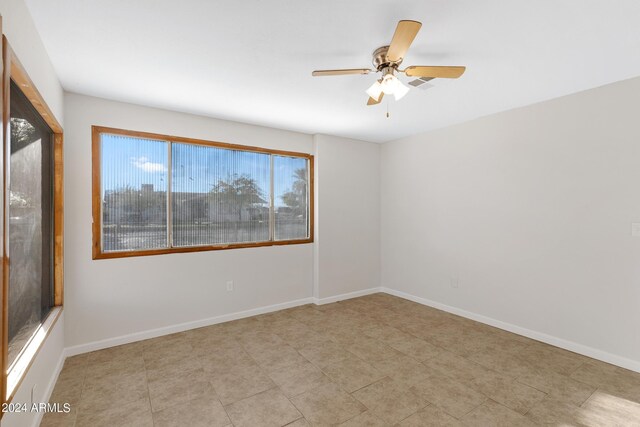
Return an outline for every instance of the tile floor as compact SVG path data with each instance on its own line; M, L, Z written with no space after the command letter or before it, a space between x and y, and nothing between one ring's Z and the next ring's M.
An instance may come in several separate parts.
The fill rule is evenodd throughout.
M640 374L630 371L383 293L322 306L308 305L67 358L50 402L71 403L70 414L46 414L42 426L265 426L343 425L348 426L509 426L549 425L624 426L640 425Z

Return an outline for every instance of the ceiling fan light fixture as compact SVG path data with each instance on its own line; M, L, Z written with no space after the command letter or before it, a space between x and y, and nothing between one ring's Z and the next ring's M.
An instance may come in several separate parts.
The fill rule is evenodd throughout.
M400 100L402 98L409 92L409 88L397 79L396 78L397 82L396 87L393 94L396 101Z
M366 92L370 97L374 99L378 99L379 98L381 93L382 93L382 87L380 81L377 80L377 81L372 84L366 91Z
M391 74L388 74L383 77L381 85L382 93L383 91L385 95L389 95L393 94L396 89L398 81L398 80L395 76Z

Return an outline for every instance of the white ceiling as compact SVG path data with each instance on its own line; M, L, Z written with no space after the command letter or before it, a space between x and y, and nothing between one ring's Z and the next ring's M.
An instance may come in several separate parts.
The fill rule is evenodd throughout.
M315 0L181 0L123 0L97 1L75 0L26 0L65 90L117 100L309 133L322 133L383 142L640 75L640 1L636 0L410 0ZM424 24L402 65L467 65L467 72L458 80L434 79L435 87L425 91L414 89L400 102L388 101L391 118L385 118L387 103L367 108L365 90L376 78L372 76L310 77L313 69L370 67L372 49L389 42L399 19L420 20Z

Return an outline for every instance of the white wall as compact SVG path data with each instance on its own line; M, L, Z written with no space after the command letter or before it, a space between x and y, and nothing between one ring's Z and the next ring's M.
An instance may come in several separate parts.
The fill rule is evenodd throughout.
M91 260L91 125L98 125L308 153L312 152L313 136L115 102L73 94L65 94L66 129L65 167L68 178L65 184L66 204L65 208L66 240L66 346L71 347L238 312L312 297L313 263L313 244L307 244L101 260ZM226 292L226 280L234 280L234 292Z
M640 238L631 237L631 222L640 222L640 77L520 109L501 113L448 128L382 145L382 285L434 301L601 351L611 361L640 369ZM450 287L450 277L459 277L459 288Z
M38 33L23 0L0 0L0 9L3 31L17 56L59 122L63 125L63 92ZM58 372L64 346L64 327L65 323L63 314L58 320L16 392L13 402L30 403L31 391L36 385L35 402L46 402ZM2 426L31 426L36 422L41 414L33 413L20 414L11 413L5 414L1 422Z
M380 145L362 141L322 135L314 135L317 189L316 200L316 297L327 302L339 295L380 287Z

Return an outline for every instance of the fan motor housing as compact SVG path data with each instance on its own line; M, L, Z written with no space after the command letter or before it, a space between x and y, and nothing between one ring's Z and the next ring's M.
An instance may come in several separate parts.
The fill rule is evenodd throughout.
M389 67L393 67L395 70L402 62L402 58L398 61L390 61L387 56L388 51L389 47L387 44L386 46L382 46L376 49L372 54L373 58L372 62L378 71L380 71L385 68Z

